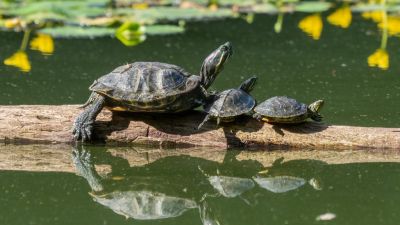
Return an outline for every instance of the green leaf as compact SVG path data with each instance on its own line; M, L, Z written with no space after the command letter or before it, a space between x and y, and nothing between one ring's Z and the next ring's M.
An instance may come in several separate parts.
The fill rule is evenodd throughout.
M148 25L150 26L146 26L145 33L151 35L162 35L173 34L182 33L184 32L184 28L179 26L171 25Z
M42 33L48 34L55 38L89 38L105 36L113 36L115 32L115 28L95 27L88 27L68 26L65 26L61 27L55 27L45 28L38 31Z
M105 10L105 4L100 1L92 1L94 0L86 1L75 1L71 0L67 1L53 0L54 1L48 0L47 1L29 2L25 2L22 4L11 7L7 10L7 15L22 16L29 16L35 14L50 14L52 15L57 14L61 15L65 17L87 16L96 16L104 14ZM43 17L44 19L47 17Z
M154 23L158 21L167 21L190 20L199 20L213 18L220 18L231 17L234 15L230 9L221 9L214 11L203 9L185 8L163 7L154 7L146 9L139 10L124 8L114 10L114 13L118 15L132 17L136 21L148 24Z
M115 35L124 45L129 46L134 46L144 41L146 38L145 33L144 35L145 28L141 25L139 23L133 22L128 21L123 24L116 30Z
M328 2L323 2L315 1L313 2L302 2L298 3L295 7L295 11L300 12L304 12L311 13L327 11L332 5L332 4Z
M359 4L353 5L351 8L351 10L355 12L360 12L373 11L382 10L386 8L380 4L369 4L361 3Z

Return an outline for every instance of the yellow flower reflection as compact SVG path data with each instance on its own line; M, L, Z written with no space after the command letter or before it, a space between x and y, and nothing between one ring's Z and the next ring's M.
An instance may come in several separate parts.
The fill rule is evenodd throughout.
M347 28L350 26L352 18L352 14L349 6L346 6L339 8L327 17L328 22L333 25L338 26L342 28Z
M41 53L45 55L49 55L53 53L54 51L54 44L53 40L51 36L46 34L41 34L39 33L30 43L30 48L33 50L37 50L41 52Z
M312 14L314 15L310 15L304 18L299 22L298 26L301 30L309 35L315 40L319 40L322 30L323 26L322 19L320 15L321 14Z
M378 27L382 29L387 29L389 34L392 35L396 35L400 34L400 17L396 16L388 16L386 23L383 21L378 24Z
M373 54L368 57L368 65L371 67L377 67L382 69L385 70L389 68L389 56L386 50L381 48L378 48Z
M27 55L25 52L20 50L15 53L10 57L4 60L4 64L10 66L18 67L21 71L25 72L29 72L31 70L31 66Z
M362 17L366 19L370 19L375 22L378 23L382 21L383 19L384 14L385 12L381 10L378 10L376 11L363 12L362 14Z

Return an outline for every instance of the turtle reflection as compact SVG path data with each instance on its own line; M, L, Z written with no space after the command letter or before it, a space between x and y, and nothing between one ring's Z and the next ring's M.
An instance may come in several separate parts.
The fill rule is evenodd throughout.
M238 197L249 205L249 201L242 195L255 187L255 184L251 177L264 168L261 163L253 160L247 160L237 161L236 156L239 152L231 151L224 154L223 163L201 158L181 155L177 157L171 156L161 158L141 166L132 166L128 161L129 156L120 157L116 155L124 155L121 150L121 154L111 154L114 150L97 149L93 151L84 149L84 146L79 146L79 149L73 149L73 161L78 174L85 178L92 190L90 194L96 202L112 210L119 215L138 220L156 220L177 217L188 211L198 209L202 224L219 224L219 218L222 208L218 208L220 198L233 198ZM111 171L101 172L104 165L111 166ZM137 152L130 148L129 152ZM236 168L247 168L238 170Z
M302 178L289 176L277 176L275 177L264 177L266 178L260 177L255 177L254 180L260 187L268 190L275 193L282 193L297 189L298 188L302 186L306 183L306 180Z
M310 160L295 160L283 163L284 158L279 158L274 162L272 166L263 171L262 171L252 179L262 188L275 193L283 193L297 189L303 186L308 183L310 186L316 190L322 190L322 184L320 179L318 175L323 167L324 163L320 161ZM312 177L308 181L304 178L299 176L306 176L307 173L307 176L313 175L317 175Z
M177 187L171 188L171 183L158 177L149 177L129 176L123 179L120 177L113 179L113 177L103 177L99 175L95 168L94 159L90 151L86 150L82 146L82 149L74 149L72 156L74 164L78 174L86 179L92 190L90 194L96 202L109 208L119 215L138 220L156 220L177 217L189 210L198 208L201 221L205 224L220 224L213 214L213 210L207 205L207 196L205 195L199 198L195 196L185 196L186 190L172 191Z

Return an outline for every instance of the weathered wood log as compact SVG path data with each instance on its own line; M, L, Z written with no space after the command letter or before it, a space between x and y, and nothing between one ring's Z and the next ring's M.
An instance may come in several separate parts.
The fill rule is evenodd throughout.
M196 130L197 125L202 121L204 114L197 111L193 111L180 114L112 113L104 109L99 115L95 125L95 139L114 144L153 144L161 146L211 146L220 148L235 147L251 147L259 149L286 148L339 149L400 149L400 128L383 128L340 126L322 124L311 122L295 125L274 125L263 123L247 117L240 118L235 122L217 128L214 122L209 122L200 130ZM43 143L72 143L71 127L74 119L81 111L76 105L49 106L45 105L24 105L20 106L0 106L0 143L24 144Z
M75 168L73 164L71 154L74 147L66 144L52 145L0 145L0 170L28 171L45 172L60 172L75 173ZM319 161L330 164L366 163L375 162L400 162L400 152L395 150L378 150L342 150L341 151L327 150L291 151L280 150L272 151L242 151L238 154L234 154L237 161L253 160L260 163L265 167L271 167L277 159L282 162L281 163L304 159L309 160ZM107 147L106 151L113 156L118 157L127 161L130 167L134 167L143 166L166 157L184 155L199 158L218 163L222 163L225 157L226 151L222 149L212 149L204 147L197 148L173 149L166 150L158 148ZM111 169L105 165L98 165L97 169L99 173L107 173Z

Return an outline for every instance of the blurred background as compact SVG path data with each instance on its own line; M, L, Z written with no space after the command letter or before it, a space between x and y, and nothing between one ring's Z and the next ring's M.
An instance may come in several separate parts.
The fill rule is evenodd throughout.
M235 53L211 88L218 91L238 86L247 76L258 75L259 82L252 94L259 102L276 95L287 95L307 104L318 99L324 99L326 103L322 112L327 123L369 126L399 127L400 71L399 57L400 11L400 0L341 1L265 0L193 0L189 1L169 0L138 1L132 0L67 0L1 0L0 5L0 104L82 104L89 95L88 86L97 78L109 72L118 66L136 61L159 61L178 65L197 75L203 60L214 48L229 40L233 43Z

